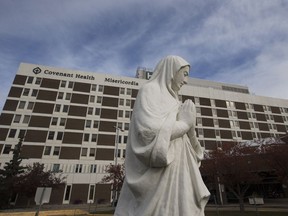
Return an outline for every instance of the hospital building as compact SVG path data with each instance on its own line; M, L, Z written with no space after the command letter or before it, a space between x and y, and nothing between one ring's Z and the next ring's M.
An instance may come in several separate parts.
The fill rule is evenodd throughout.
M105 173L105 167L110 164L123 163L125 159L125 151L131 115L138 91L151 75L151 70L144 68L135 69L136 77L115 76L111 74L88 72L30 64L21 63L13 82L0 116L0 169L4 167L5 163L12 159L12 150L18 142L20 137L24 137L21 153L23 159L22 166L39 162L44 164L46 170L61 171L63 176L67 176L65 185L52 191L50 204L65 204L107 202L111 202L111 185L100 183ZM182 87L180 94L180 100L192 99L196 105L197 121L196 131L202 147L209 151L225 145L232 146L240 142L270 137L279 137L285 134L288 129L288 100L255 95L250 93L249 88L245 86L190 78L188 84ZM22 201L20 196L17 201L20 205Z

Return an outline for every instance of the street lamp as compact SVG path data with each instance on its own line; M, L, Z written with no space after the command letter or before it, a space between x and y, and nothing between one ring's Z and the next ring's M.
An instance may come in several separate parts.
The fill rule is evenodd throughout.
M116 139L115 144L116 148L115 153L115 168L117 165L118 153L119 137L119 131L123 132L125 131L120 128L116 126L113 127L116 129ZM116 203L117 197L116 188L113 188L113 196L112 194L113 199L112 206L114 207Z

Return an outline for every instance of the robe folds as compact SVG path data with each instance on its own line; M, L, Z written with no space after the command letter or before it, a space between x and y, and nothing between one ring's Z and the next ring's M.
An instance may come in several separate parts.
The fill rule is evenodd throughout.
M175 56L169 56L159 62L150 81L141 87L138 93L136 101L134 105L133 113L130 125L126 152L125 169L126 175L115 212L115 216L204 216L204 208L209 198L210 194L203 181L199 169L200 161L203 157L203 151L196 137L189 137L185 134L178 138L171 140L172 131L177 119L177 115L181 104L178 99L178 94L171 89L171 81L176 73L180 68L189 64L182 58Z

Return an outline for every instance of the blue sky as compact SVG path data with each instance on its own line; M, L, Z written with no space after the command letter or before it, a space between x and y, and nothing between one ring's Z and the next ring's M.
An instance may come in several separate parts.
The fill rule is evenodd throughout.
M193 0L123 0L119 1L115 0L27 0L23 1L11 0L0 0L0 110L1 110L18 67L22 62L96 72L122 75L134 77L138 66L153 68L160 59L167 55L180 55L192 64L191 77L245 85L249 87L250 91L258 95L288 99L287 83L288 77L288 0Z

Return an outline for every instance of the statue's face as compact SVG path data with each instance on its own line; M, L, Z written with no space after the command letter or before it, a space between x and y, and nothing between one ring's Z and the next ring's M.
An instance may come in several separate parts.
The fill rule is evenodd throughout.
M175 92L179 91L181 87L185 84L187 84L188 80L189 72L190 67L189 66L185 66L183 67L177 72L176 73L172 81L171 87Z

